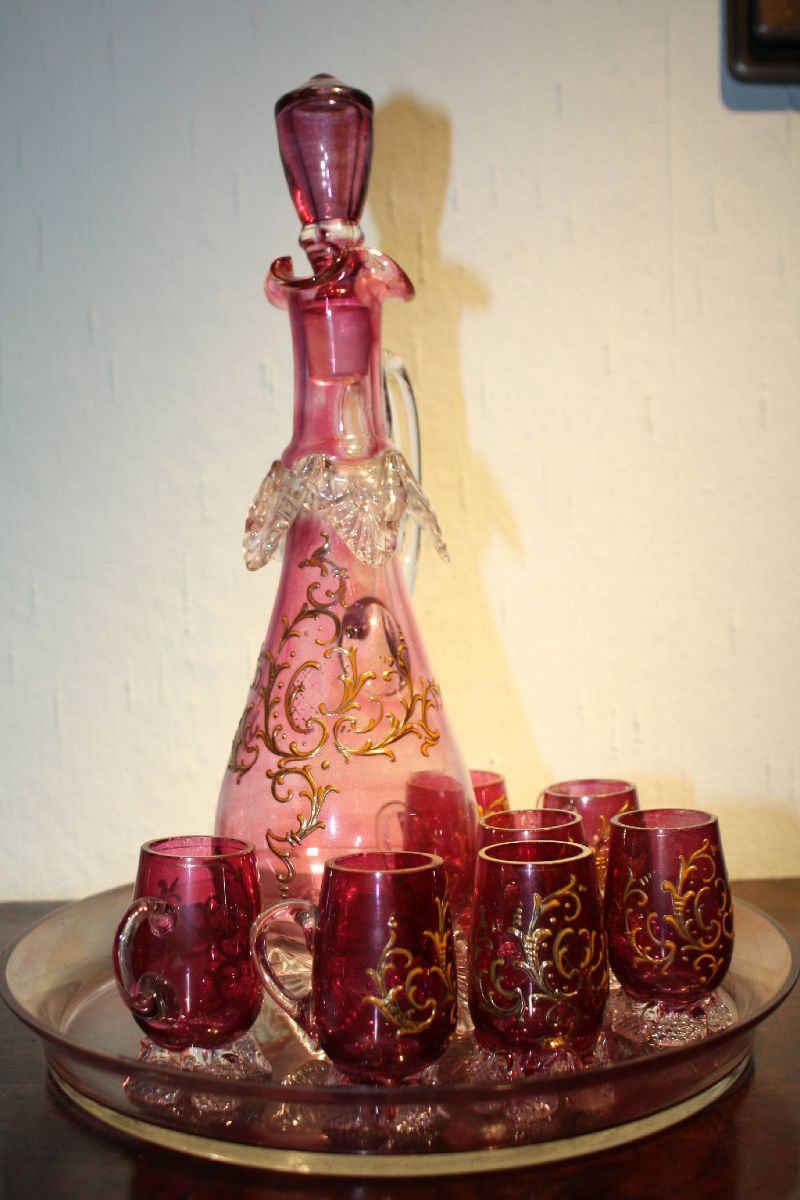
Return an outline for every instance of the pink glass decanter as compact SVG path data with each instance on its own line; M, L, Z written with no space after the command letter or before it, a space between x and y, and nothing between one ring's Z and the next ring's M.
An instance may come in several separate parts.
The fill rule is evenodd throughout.
M477 812L470 778L447 720L414 617L397 543L405 520L411 518L430 532L441 554L447 556L438 523L412 471L387 432L381 370L380 325L384 299L414 297L413 285L392 258L365 246L359 222L364 205L372 149L372 102L366 95L322 74L276 103L276 119L281 156L294 205L303 223L300 239L314 270L310 277L295 277L290 257L275 260L265 281L268 300L289 312L294 347L295 397L293 436L280 461L273 464L250 509L245 530L245 562L253 571L267 562L285 537L281 578L269 626L221 788L215 831L253 841L257 849L265 901L287 896L316 898L327 858L361 848L428 850L445 858L454 915L469 904L476 843ZM432 820L425 822L426 780L433 779ZM422 827L430 844L418 845Z

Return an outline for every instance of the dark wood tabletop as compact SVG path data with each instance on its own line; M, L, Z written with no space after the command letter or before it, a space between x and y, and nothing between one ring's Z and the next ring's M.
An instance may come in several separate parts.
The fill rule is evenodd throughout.
M798 988L757 1032L754 1067L739 1088L689 1120L658 1135L612 1150L562 1164L499 1173L426 1180L374 1182L320 1179L234 1168L165 1151L115 1133L75 1109L47 1079L43 1052L37 1038L0 1003L0 1195L6 1200L61 1200L126 1197L142 1200L254 1200L265 1196L287 1200L435 1200L516 1200L520 1197L542 1200L695 1200L727 1200L800 1197L800 992ZM800 942L800 884L800 880L745 881L733 885L734 894L771 914ZM55 902L0 904L0 946L54 906Z

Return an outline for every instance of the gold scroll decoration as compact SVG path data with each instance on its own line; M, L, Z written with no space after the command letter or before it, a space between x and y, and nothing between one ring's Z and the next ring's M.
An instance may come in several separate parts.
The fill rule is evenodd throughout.
M604 992L608 985L607 948L605 934L582 923L584 887L571 875L568 882L547 896L534 893L530 917L525 925L521 903L516 909L511 922L501 937L490 931L485 906L481 906L473 949L473 978L480 1007L494 1018L511 1018L522 1025L526 1012L535 1004L545 1004L544 1024L552 1027L553 1034L563 1033L564 1013L573 1025L580 1017L577 1002L582 986L596 992ZM508 986L504 979L510 969L525 976L531 986ZM494 947L506 942L514 946L516 953L497 955Z
M443 988L442 1005L447 1022L455 1029L457 1013L457 996L449 899L437 897L438 927L436 931L426 930L424 936L434 947L436 960L433 966L414 964L414 955L407 948L396 946L398 921L394 916L389 919L390 936L381 953L377 968L368 968L367 975L374 983L377 994L363 997L363 1002L373 1004L395 1028L396 1036L419 1033L428 1028L436 1017L439 1006L436 998L427 991L432 978L439 978Z
M648 965L664 976L677 963L692 970L701 984L711 983L723 967L727 949L733 936L733 915L730 891L717 863L717 848L707 839L689 857L679 856L679 867L676 881L664 880L660 886L670 897L672 911L663 916L647 910L649 905L647 890L649 877L635 878L630 868L622 896L624 936L632 952L632 966ZM713 901L715 916L707 917L705 909Z
M294 617L282 616L282 633L275 651L262 647L250 696L235 736L228 765L240 781L256 764L264 747L273 761L264 773L270 781L272 798L281 806L300 800L304 808L295 813L296 825L281 831L270 826L264 835L268 846L281 865L275 876L285 896L296 873L291 851L317 830L326 827L321 815L328 796L340 788L319 782L317 771L331 765L321 752L336 753L347 762L354 757L384 756L396 762L395 746L408 736L418 738L420 754L426 757L441 737L433 722L433 713L442 704L438 684L421 676L416 686L409 665L408 647L402 631L395 621L396 641L393 654L380 677L392 694L381 697L364 693L365 686L378 677L374 670L360 670L357 646L346 648L341 645L346 604L347 570L330 559L330 537L322 531L320 546L298 566L320 575L308 585L304 602ZM334 705L319 704L309 712L304 704L310 677L335 655L339 660L341 693ZM316 626L315 646L319 648L319 658L307 658L295 667L293 650L305 626Z

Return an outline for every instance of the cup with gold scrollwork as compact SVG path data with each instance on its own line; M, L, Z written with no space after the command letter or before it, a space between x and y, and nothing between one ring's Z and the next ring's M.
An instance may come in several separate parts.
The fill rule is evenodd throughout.
M565 781L548 785L539 797L539 806L545 809L572 809L580 815L583 821L588 844L594 851L601 894L605 884L611 818L617 814L639 809L637 790L634 784L620 779L590 778Z
M470 769L469 773L477 805L479 819L495 813L505 812L509 811L509 802L505 779L503 775L497 772L486 769Z
M612 818L604 905L611 966L628 997L647 1006L645 1021L662 1023L665 1033L654 1040L672 1043L702 1037L703 1028L692 1020L723 981L730 965L733 948L733 911L717 816L704 811L666 808L623 813Z
M349 1078L365 1083L398 1083L430 1066L445 1050L457 1022L457 981L447 877L441 857L429 853L374 850L346 853L325 862L318 908L310 900L290 899L272 905L254 921L251 933L252 954L269 995L329 1057L335 1066ZM312 957L309 987L300 997L279 971L280 956L269 953L280 939L280 923L295 921L303 928Z
M469 970L469 1004L477 1042L487 1051L511 1057L526 1071L544 1068L558 1050L579 1057L591 1051L601 1028L609 986L607 950L593 853L585 846L556 840L531 840L489 845L479 851L476 873L476 887L470 927Z

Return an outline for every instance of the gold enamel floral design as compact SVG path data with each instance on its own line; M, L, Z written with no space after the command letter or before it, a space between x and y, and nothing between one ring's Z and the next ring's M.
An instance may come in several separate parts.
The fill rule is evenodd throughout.
M604 888L607 875L610 835L610 821L606 816L601 814L599 818L599 826L593 848L596 869L601 890ZM615 815L621 815L633 810L633 804L631 799L626 799Z
M607 946L604 931L580 923L584 915L582 895L586 889L571 875L567 883L549 895L534 894L530 917L525 925L521 904L516 908L511 923L502 933L490 930L485 906L481 906L473 950L472 970L480 1006L493 1017L512 1018L521 1024L527 1012L536 1004L546 1005L544 1023L563 1027L565 1011L572 1023L579 1018L578 999L582 992L604 994L608 986ZM495 947L501 946L508 938L516 951L512 956L496 954ZM507 982L521 973L528 984Z
M446 885L444 897L435 896L435 901L438 917L438 927L436 931L425 930L425 937L430 939L436 954L436 963L430 970L431 975L440 979L444 989L443 1006L447 1020L454 1028L457 1020L457 989L455 952L453 944L451 909L448 890Z
M394 916L389 919L390 936L381 953L377 968L369 968L366 973L376 987L377 995L366 995L362 1002L374 1005L395 1028L396 1037L419 1033L430 1027L440 1009L435 997L429 994L430 980L438 978L443 986L442 1009L447 1024L455 1029L457 1014L456 976L449 899L435 897L438 916L437 931L425 930L423 936L431 941L437 958L433 965L413 965L415 956L408 949L397 946L397 920Z
M285 896L296 873L291 852L325 824L321 814L328 796L340 788L319 782L318 768L325 770L331 763L322 753L336 753L346 762L355 757L383 756L396 762L395 746L404 738L417 738L420 754L425 757L441 738L433 717L442 700L436 683L421 677L417 686L413 680L405 636L392 617L394 639L387 667L379 674L386 693L378 696L368 686L379 677L375 670L360 670L357 646L345 648L348 573L330 557L330 537L322 532L320 546L298 567L318 572L319 578L309 584L302 606L293 618L283 615L281 636L275 649L262 648L248 702L233 741L228 765L239 781L257 764L263 748L270 755L272 764L265 771L274 801L281 805L303 802L301 810L295 813L295 825L285 830L266 828L266 844L279 861L276 879ZM308 706L314 675L322 670L322 660L338 661L341 692L334 703ZM320 655L295 663L296 647L310 629Z
M479 820L484 818L506 810L507 806L507 798L504 792L492 799L485 808L478 803L478 818Z
M649 904L647 889L651 876L635 877L630 869L622 896L624 936L633 954L632 966L648 965L664 976L675 964L692 969L701 985L711 983L723 968L733 934L732 900L726 881L719 872L716 847L707 838L688 859L680 855L677 881L664 880L660 888L670 896L672 912L662 916L653 911L647 911ZM708 916L709 907L714 915Z

